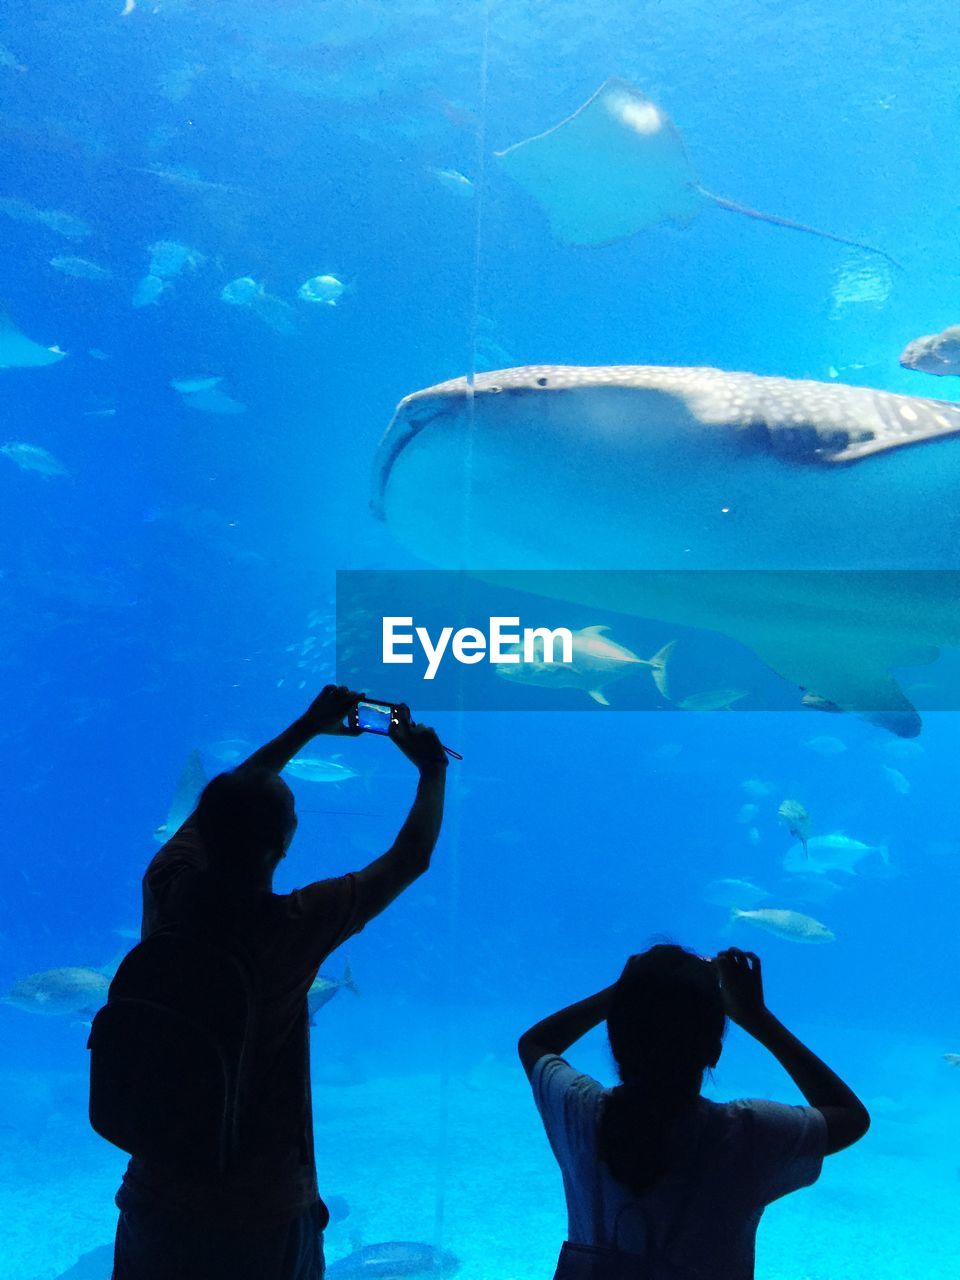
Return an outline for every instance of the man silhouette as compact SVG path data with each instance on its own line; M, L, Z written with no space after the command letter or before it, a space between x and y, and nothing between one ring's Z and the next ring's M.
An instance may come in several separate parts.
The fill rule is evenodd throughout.
M293 796L279 773L315 735L356 735L343 721L362 696L343 687L326 686L302 717L233 771L214 778L203 791L195 811L152 860L143 879L143 939L160 929L200 929L204 937L236 946L250 964L256 996L251 1044L245 1048L246 1082L241 1148L221 1175L166 1166L133 1156L115 1200L120 1210L115 1246L113 1280L320 1280L324 1272L322 1234L329 1215L318 1193L314 1157L310 1086L307 993L326 957L379 913L427 869L441 828L447 755L433 730L413 722L403 706L388 736L420 772L415 801L390 850L360 871L312 883L287 895L272 892L273 872L290 845L297 823Z

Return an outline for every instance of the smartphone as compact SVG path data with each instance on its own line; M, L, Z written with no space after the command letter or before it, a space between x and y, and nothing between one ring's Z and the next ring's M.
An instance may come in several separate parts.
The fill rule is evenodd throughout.
M361 700L348 714L348 724L350 728L382 735L387 735L392 724L399 723L398 708L392 704L365 700Z
M351 729L383 735L387 735L392 724L399 723L399 708L392 704L362 699L347 715L347 724ZM457 760L462 760L462 755L450 748L444 745L443 749L448 755Z

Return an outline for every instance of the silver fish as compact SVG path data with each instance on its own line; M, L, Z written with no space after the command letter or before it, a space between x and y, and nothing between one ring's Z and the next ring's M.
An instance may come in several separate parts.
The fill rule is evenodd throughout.
M709 904L729 908L748 909L755 908L770 896L767 891L749 881L732 878L725 878L710 882L702 892L702 899Z
M328 1265L325 1274L327 1280L416 1280L420 1277L452 1275L459 1268L459 1259L454 1255L425 1243L409 1241L392 1241L364 1246L347 1256Z
M31 471L48 478L65 476L69 474L65 466L53 455L41 447L24 442L9 442L0 447L0 453L8 458L24 471Z
M610 705L604 693L604 685L629 674L638 668L649 668L655 686L664 697L668 698L668 663L675 643L669 643L648 659L643 659L606 635L610 628L605 625L593 625L572 633L572 662L545 662L543 641L539 641L538 656L532 661L523 661L523 644L506 646L503 652L516 654L520 660L515 663L507 662L497 664L494 669L499 677L515 682L584 689L594 701L604 706Z
M778 809L778 814L784 821L791 835L800 842L805 856L807 857L810 828L810 815L804 806L798 801L794 799L787 799L782 802Z
M734 921L744 921L788 941L803 943L823 943L835 940L833 932L820 922L810 917L791 910L772 908L762 908L749 911L734 909L731 915Z
M33 974L15 983L0 1001L26 1011L52 1016L62 1016L80 1014L91 1015L106 1001L110 978L102 971L80 967L63 967Z
M339 783L358 776L355 771L334 761L311 757L296 756L285 767L285 772L301 780L320 783Z
M349 961L345 961L343 975L339 980L319 974L308 991L307 1000L310 1026L315 1025L315 1018L319 1011L343 989L347 989L355 995L361 994L354 981Z
M838 832L823 836L819 836L808 839L801 854L796 846L789 850L782 861L785 871L805 874L811 872L821 873L840 872L850 875L857 874L861 863L865 863L879 875L886 876L893 874L887 847L883 845L872 846Z
M108 269L85 259L68 255L56 256L50 260L50 265L63 274L79 279L85 279L93 281L104 281L112 278L112 272Z

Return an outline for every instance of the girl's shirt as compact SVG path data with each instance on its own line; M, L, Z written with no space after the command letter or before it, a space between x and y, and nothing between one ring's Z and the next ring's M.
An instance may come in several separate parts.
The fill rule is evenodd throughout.
M562 1173L568 1212L568 1239L571 1243L616 1249L641 1256L652 1277L658 1274L729 1280L751 1280L754 1275L755 1235L763 1210L771 1201L817 1181L826 1149L826 1123L815 1108L779 1104L762 1100L742 1100L720 1104L699 1097L678 1115L673 1129L671 1167L648 1192L637 1196L612 1176L596 1150L599 1119L608 1090L555 1055L545 1055L536 1063L531 1078L535 1101Z

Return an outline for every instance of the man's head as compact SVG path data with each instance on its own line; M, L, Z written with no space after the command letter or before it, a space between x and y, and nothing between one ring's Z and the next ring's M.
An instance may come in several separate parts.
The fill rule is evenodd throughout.
M285 855L295 832L297 824L293 794L277 773L264 769L241 769L217 775L210 781L201 795L196 812L198 830L213 867L233 872L247 879L258 881L271 876L276 866Z

